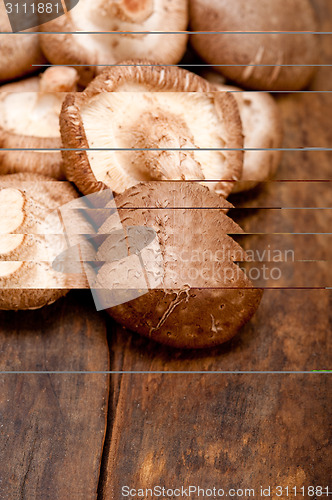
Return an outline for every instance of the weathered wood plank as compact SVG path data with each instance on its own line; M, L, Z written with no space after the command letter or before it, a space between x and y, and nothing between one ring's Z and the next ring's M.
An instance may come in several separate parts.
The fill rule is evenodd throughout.
M114 415L113 437L107 450L108 466L99 498L120 499L122 487L149 488L159 485L172 488L197 484L203 488L254 488L257 493L261 485L267 486L299 487L313 485L326 486L329 479L328 430L331 414L326 396L331 388L329 375L312 374L306 375L185 375L181 374L148 375L122 375L119 396ZM136 498L150 498L144 495ZM278 498L274 495L268 498Z
M0 455L1 459L0 476L0 499L7 500L57 499L92 500L96 498L102 450L105 434L108 397L108 374L0 374ZM22 312L0 312L0 371L104 371L109 369L109 360L104 319L94 309L89 292L77 292L41 310Z

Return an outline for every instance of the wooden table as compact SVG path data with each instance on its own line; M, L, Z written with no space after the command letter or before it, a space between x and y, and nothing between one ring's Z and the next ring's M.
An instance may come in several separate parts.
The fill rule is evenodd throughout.
M268 289L256 315L231 342L210 351L186 352L164 348L121 329L102 313L96 313L89 291L75 292L51 306L38 311L0 313L0 370L31 373L0 373L0 457L0 500L27 500L120 500L122 486L144 488L156 485L172 487L195 485L224 488L255 488L257 499L260 486L326 486L330 476L328 451L331 375L322 373L223 374L219 373L187 373L207 371L268 371L299 372L331 368L331 290L318 288L332 284L332 271L327 259L331 259L332 235L295 233L329 233L332 226L332 152L285 152L275 181L294 181L266 183L253 193L231 199L237 207L247 207L232 214L248 233L264 232L268 234L246 236L245 248L264 248L267 244L280 249L293 249L297 260L320 259L322 262L295 262L285 268L279 289ZM284 121L285 132L284 147L332 147L332 93L281 94L277 98ZM328 0L314 0L324 31L332 31L332 5ZM332 68L320 68L310 90L332 90ZM331 35L321 35L322 63L332 63ZM81 372L105 372L109 370L128 373L76 373ZM289 207L306 208L292 211Z

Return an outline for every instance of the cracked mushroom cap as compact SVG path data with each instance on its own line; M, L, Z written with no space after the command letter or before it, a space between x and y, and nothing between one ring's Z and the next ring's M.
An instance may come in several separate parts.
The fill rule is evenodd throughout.
M37 68L32 66L44 63L45 59L43 55L40 47L38 34L27 34L23 33L17 34L11 34L12 30L5 7L5 2L0 2L0 33L0 82L12 80L36 71ZM33 29L29 31L35 31Z
M32 172L50 176L57 179L63 179L61 151L47 151L47 149L61 148L61 142L59 126L59 119L62 103L67 93L75 90L78 77L75 69L67 67L48 68L40 77L32 77L25 80L5 85L0 88L0 148L7 149L13 149L13 151L0 151L0 173ZM31 151L20 151L15 148L32 148L37 150ZM39 152L38 149L45 149Z
M259 182L263 182L273 177L276 172L283 152L270 149L281 148L283 136L282 131L282 121L277 103L271 95L265 92L256 92L244 91L236 87L229 86L224 84L223 79L218 73L212 72L206 72L202 75L220 90L224 92L231 91L238 104L243 127L244 137L244 149L263 149L260 151L253 151L245 150L244 155L243 169L241 180L235 184L232 192L235 193L248 190L254 188Z
M243 158L243 139L241 122L236 102L231 94L218 92L205 80L189 72L176 67L149 67L140 62L138 66L108 68L90 84L84 92L70 95L65 99L60 118L60 126L63 145L75 151L63 151L64 165L67 178L75 183L84 195L107 188L120 193L141 181L189 179L205 181L210 189L223 196L228 196L234 184L241 177Z
M124 228L145 226L153 229L157 234L160 251L157 256L153 251L140 257L145 266L145 274L150 290L144 295L121 305L108 309L109 314L117 321L129 329L161 343L180 348L204 348L220 344L230 339L252 317L260 302L262 291L254 288L252 283L234 262L247 260L245 252L228 234L241 233L241 228L226 215L225 211L233 206L200 184L189 182L151 182L132 187L115 199L120 219ZM118 265L104 264L99 271L98 280L105 288L111 289L114 284L123 282L120 276L122 267L120 261ZM112 217L100 230L108 235L112 230ZM150 276L156 277L156 269L161 270L159 282L151 283ZM103 244L99 250L100 260L104 260ZM126 276L136 270L125 267ZM130 240L127 244L131 249Z
M76 190L67 182L60 182L37 174L19 173L0 177L0 309L34 309L50 304L67 293L72 286L72 276L55 272L52 267L52 258L64 249L64 238L62 234L52 235L56 232L54 224L45 224L47 217L55 210L62 205L78 197ZM49 222L55 222L55 218L49 218Z
M319 63L319 57L316 36L310 33L306 34L245 34L224 34L228 31L238 32L243 31L258 32L273 31L297 31L304 32L317 31L317 26L315 14L309 0L280 0L276 1L266 0L235 0L231 2L227 0L190 0L190 17L191 29L195 31L224 32L211 34L195 34L191 36L191 43L200 56L208 63L214 65L225 65L214 68L223 75L244 87L261 90L298 90L304 88L309 82L315 71L315 67L305 66ZM271 65L258 67L254 65ZM283 68L279 65L290 65Z
M129 58L147 58L157 61L162 64L175 64L180 61L185 51L188 39L187 34L170 34L164 35L163 32L181 32L187 30L188 20L188 0L95 0L80 0L79 4L66 14L42 26L44 30L55 34L44 34L40 36L42 48L47 58L54 64L87 65L83 68L79 68L82 83L88 83L101 69L93 65L112 65ZM74 35L76 31L87 31L94 34L84 34ZM68 34L59 34L55 32L75 32ZM115 34L120 31L125 34ZM114 32L111 34L105 32Z

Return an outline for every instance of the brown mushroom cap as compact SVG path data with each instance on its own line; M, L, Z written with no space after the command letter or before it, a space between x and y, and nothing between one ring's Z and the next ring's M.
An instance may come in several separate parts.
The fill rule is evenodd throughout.
M78 77L75 69L67 67L47 68L41 77L34 77L0 87L0 148L7 149L12 147L13 151L0 151L0 173L25 172L33 172L51 176L57 179L63 179L61 151L47 151L47 149L61 149L61 142L59 126L59 116L62 104L67 92L75 90ZM20 151L16 148L23 148L44 149L44 151Z
M152 68L139 61L139 66L108 68L90 84L84 92L70 95L65 100L60 119L61 136L64 147L75 150L63 152L64 166L67 178L75 183L84 195L107 188L119 193L141 181L171 179L214 180L207 183L210 188L225 197L231 192L234 183L242 174L243 148L242 126L235 99L230 94L217 92L207 81L185 70L174 67ZM82 148L88 151L75 151ZM227 152L223 148L232 149Z
M315 67L303 66L282 67L278 65L311 65L319 63L316 37L312 34L236 34L213 33L209 34L195 34L191 36L191 43L200 56L207 62L213 65L226 65L215 69L230 79L245 87L262 90L298 90L306 86L315 71ZM192 31L207 31L211 32L240 31L317 31L315 13L308 0L280 0L276 1L266 0L234 0L230 2L226 0L190 0L190 19ZM258 64L271 66L253 66Z
M228 234L243 232L224 212L233 206L200 184L191 182L152 182L135 186L115 198L120 219L124 228L139 226L144 226L154 229L158 237L161 256L162 281L144 295L128 302L108 309L109 314L118 322L130 329L159 342L175 347L184 348L202 348L217 345L231 339L243 324L247 322L257 309L262 293L260 289L254 289L252 283L234 262L247 260L245 252ZM104 283L106 288L117 282L117 275L121 267L120 263L110 270L107 264L101 267L98 277L99 283ZM144 261L146 273L154 266L154 253ZM109 227L103 227L103 232L108 232Z
M54 226L48 226L45 221L50 214L60 206L75 199L78 195L74 188L67 182L59 182L47 177L28 173L0 176L0 309L34 309L50 304L67 293L71 287L71 276L55 272L48 258L53 253L61 252L63 238L58 237L53 241L60 242L59 248L53 248L49 247L50 238L45 238L45 230L52 235L55 230Z
M49 60L54 64L87 65L83 68L78 66L82 84L86 84L103 69L93 65L112 65L129 58L148 58L162 64L175 64L180 61L185 51L188 38L187 34L171 34L163 35L162 32L180 32L187 30L188 20L188 0L127 0L80 0L79 4L66 14L42 26L42 30L55 33L40 35L42 49ZM94 34L72 34L78 31L89 32ZM161 32L160 34L151 34L147 32ZM67 34L59 34L55 32L67 32ZM115 34L122 31L126 34ZM111 31L113 34L104 34Z
M44 63L45 59L42 53L39 43L39 34L27 34L23 33L17 34L11 34L12 30L5 7L5 2L0 2L0 32L4 33L0 35L0 81L8 81L36 71L37 68L32 66Z
M248 190L254 188L258 183L270 179L276 173L283 152L269 149L274 149L281 148L283 135L282 132L282 121L277 103L271 95L265 92L258 92L242 91L241 89L224 84L222 75L214 72L208 71L203 73L204 77L216 86L219 90L224 92L231 91L238 104L243 127L244 137L244 149L263 149L260 151L253 151L245 150L244 155L243 169L241 180L235 184L232 192L235 193Z

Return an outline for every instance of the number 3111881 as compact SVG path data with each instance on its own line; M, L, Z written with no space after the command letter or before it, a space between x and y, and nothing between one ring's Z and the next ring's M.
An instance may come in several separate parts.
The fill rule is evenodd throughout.
M277 486L275 489L275 495L278 497L284 497L282 498L288 497L301 496L305 498L312 497L327 497L332 496L332 491L329 490L329 487L316 486L300 487L287 487Z
M6 3L5 6L7 14L38 14L36 13L42 14L46 13L49 14L54 13L59 14L60 10L59 3L40 3L42 2L30 3L27 2L22 4L16 3Z

